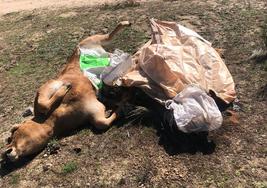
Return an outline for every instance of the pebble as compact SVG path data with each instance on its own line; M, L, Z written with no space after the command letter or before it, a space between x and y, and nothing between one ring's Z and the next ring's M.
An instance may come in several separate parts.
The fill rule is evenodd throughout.
M95 30L91 30L90 33L90 35L95 35L96 33L96 31Z
M103 34L104 33L108 33L108 29L107 28L103 28L105 29L102 29Z
M33 108L31 107L27 107L24 111L23 113L22 111L22 117L26 117L34 115L33 114Z
M50 163L48 163L43 166L43 171L48 171L53 165Z
M73 149L77 155L78 154L80 153L82 149L79 147L77 147Z

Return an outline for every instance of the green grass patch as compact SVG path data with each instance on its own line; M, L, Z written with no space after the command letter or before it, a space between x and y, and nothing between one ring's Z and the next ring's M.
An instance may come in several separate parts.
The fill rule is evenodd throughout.
M93 133L92 132L90 129L86 128L82 129L81 132L80 130L78 134L80 134L82 136L89 136Z
M33 68L31 68L30 64L22 62L20 63L16 66L10 70L10 73L13 75L18 76L26 74L28 75L34 73L32 72L37 71Z
M267 19L266 17L262 27L262 31L261 36L265 46L265 47L267 51Z
M47 146L50 147L48 146L54 145L58 145L59 143L57 139L55 138L54 138L50 140Z
M133 54L138 48L139 47L150 39L150 36L147 35L143 32L138 31L134 29L131 27L129 27L124 30L116 36L115 37L111 42L111 43L106 46L107 51L109 51L111 52L117 48L118 48L128 53Z
M0 142L0 148L3 148L5 145L3 142Z
M256 181L258 182L253 182L253 186L255 186L255 188L267 188L267 181Z
M77 163L73 161L69 161L71 162L68 162L62 166L62 168L61 173L64 174L68 174L74 172L78 167L77 168Z
M10 183L12 185L17 185L19 183L20 179L20 175L18 174L14 174L11 176Z

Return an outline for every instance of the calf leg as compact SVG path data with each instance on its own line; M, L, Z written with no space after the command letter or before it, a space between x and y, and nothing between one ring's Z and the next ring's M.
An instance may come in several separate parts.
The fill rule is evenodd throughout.
M111 125L113 121L115 121L118 117L120 109L120 105L109 117L106 117L106 109L104 105L96 99L91 99L84 103L85 107L86 110L90 120L91 120L93 124L96 128L101 130L106 129Z
M119 23L113 31L108 34L106 34L100 35L102 34L90 36L80 42L78 46L81 47L91 47L93 45L100 45L106 42L109 42L119 31L128 26L130 26L130 23L127 21L123 21Z
M54 80L50 80L42 86L39 89L36 96L34 106L34 114L38 113L47 114L52 108L56 104L61 101L68 91L70 90L71 86L69 83L65 83L61 81Z

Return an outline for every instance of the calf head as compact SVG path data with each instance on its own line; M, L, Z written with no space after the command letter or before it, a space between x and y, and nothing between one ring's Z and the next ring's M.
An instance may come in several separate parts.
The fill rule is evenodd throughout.
M51 127L45 124L40 124L32 120L28 120L26 121L13 127L11 131L11 135L7 140L7 144L3 152L2 153L2 158L4 159L8 159L13 162L17 160L21 157L33 154L38 152L42 150L52 136L53 131Z

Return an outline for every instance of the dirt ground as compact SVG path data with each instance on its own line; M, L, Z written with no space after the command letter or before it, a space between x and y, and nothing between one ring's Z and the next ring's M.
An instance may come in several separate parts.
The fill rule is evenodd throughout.
M1 9L0 10L0 15L3 15L9 13L21 11L31 11L35 9L42 9L46 8L52 10L64 8L74 8L88 6L95 6L103 4L114 4L124 1L122 0L100 0L102 1L96 0L85 1L83 0L62 0L58 1L50 0L40 0L36 1L32 0L0 0ZM142 2L147 1L145 2L152 1L153 0L132 0L135 2Z
M13 12L23 11L27 10L30 11L36 9L46 8L53 9L59 9L63 7L67 7L69 8L76 7L89 6L93 6L98 5L104 3L115 3L119 1L117 0L100 0L102 1L96 0L85 1L81 0L63 0L59 1L47 0L40 0L36 1L30 0L0 0L1 7L0 11L0 15L2 15Z
M208 40L212 42L214 47L225 49L224 58L227 65L235 80L241 110L239 114L241 122L237 125L232 124L226 119L221 128L207 134L177 134L176 140L166 130L158 127L157 115L145 114L140 120L133 123L123 120L116 122L113 127L106 132L101 134L94 133L91 129L85 128L63 138L51 140L48 146L38 155L27 159L17 164L1 167L0 172L1 177L0 182L1 187L139 187L255 187L260 188L267 187L266 112L267 104L266 100L267 62L255 62L248 59L254 49L266 48L267 42L267 6L265 0L252 0L248 1L238 0L194 0L190 1L182 0L177 1L173 0L144 1L140 3L118 3L99 5L86 4L85 6L78 5L73 8L63 5L53 6L53 10L48 6L39 6L43 1L30 1L35 5L22 11L19 3L28 1L10 1L0 0L0 6L4 5L8 7L10 2L16 3L12 10L1 10L0 25L0 147L4 147L4 140L9 134L10 126L25 120L21 115L25 108L32 104L36 89L47 80L55 75L63 65L77 43L87 35L110 30L121 20L128 20L132 22L132 27L123 32L106 48L110 51L119 48L132 54L149 39L150 30L148 24L148 18L153 18L176 21L196 31ZM62 3L71 1L64 0L57 3Z

